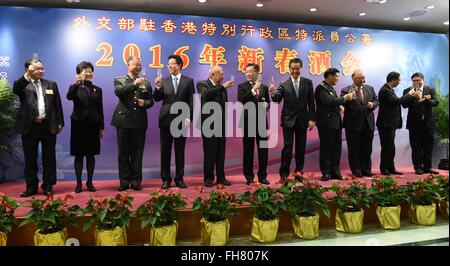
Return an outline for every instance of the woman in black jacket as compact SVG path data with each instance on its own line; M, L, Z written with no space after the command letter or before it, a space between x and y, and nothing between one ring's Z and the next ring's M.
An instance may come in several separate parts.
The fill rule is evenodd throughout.
M76 193L82 192L82 181L83 157L86 156L87 176L86 186L88 191L95 192L96 190L92 182L93 174L95 166L95 155L100 154L100 140L104 134L104 122L102 98L102 89L92 83L94 68L91 62L83 61L77 65L76 70L77 75L75 83L71 85L67 94L67 99L73 101L74 107L71 117L71 128L70 151L72 156L75 156L74 166L77 180Z

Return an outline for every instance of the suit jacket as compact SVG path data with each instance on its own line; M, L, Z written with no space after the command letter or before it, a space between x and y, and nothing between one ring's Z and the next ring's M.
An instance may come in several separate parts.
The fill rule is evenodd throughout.
M373 131L375 130L375 121L373 112L379 105L376 93L374 91L373 87L368 85L363 85L364 101L363 105L360 100L358 90L356 93L357 97L350 101L345 102L344 107L345 107L343 123L345 128L350 130L361 131L363 127L365 121L367 121L370 129ZM354 85L346 86L341 92L341 97L350 92ZM369 109L367 106L368 102L373 102L373 108Z
M314 102L313 85L311 80L306 78L300 77L299 88L299 97L296 96L292 79L290 78L279 85L277 92L272 97L272 101L280 103L283 98L284 102L281 117L281 127L293 128L297 120L303 128L308 126L308 121L316 121L316 107Z
M20 107L16 118L15 129L19 134L26 135L30 130L33 122L38 116L38 108L37 93L32 83L26 80L24 76L15 81L13 87L13 92L20 97ZM64 126L64 119L62 105L57 84L53 81L41 79L41 84L44 95L46 118L49 132L56 135L58 131L58 125Z
M418 99L415 97L409 97L407 101L401 103L404 108L408 108L407 122L406 127L408 129L415 129L422 128L424 124L427 129L434 130L436 126L435 118L432 111L432 107L436 107L439 103L436 98L436 94L434 89L428 86L423 86L422 97L426 95L431 96L430 100L425 100L422 102L418 102ZM411 86L403 91L403 95L406 95L411 90Z
M256 125L258 125L258 119L257 119L260 106L259 106L258 102L265 102L270 104L270 97L269 99L268 87L262 83L259 90L260 96L258 101L257 97L253 95L252 91L252 87L251 82L247 81L238 85L238 101L244 105L250 102L255 105L255 117L250 118L256 120ZM240 120L239 125L246 130L248 126L249 112L244 109L240 116ZM270 106L267 110L264 110L264 114L269 110ZM267 116L266 119L266 128L268 128L267 121Z
M384 128L397 129L402 127L401 104L409 100L413 97L408 94L404 95L399 98L395 93L393 89L388 86L390 85L384 84L380 90L378 94L379 106L379 110L377 119L376 124L378 128Z
M197 90L201 97L201 109L203 110L204 105L209 102L215 102L220 104L222 111L222 131L224 137L225 135L225 128L226 120L225 122L226 110L226 103L228 100L227 91L222 85L218 85L214 86L214 85L209 79L207 80L199 81L197 84ZM214 114L214 110L209 114L201 114L201 119L198 121L201 121L201 125L196 125L201 129L205 120L206 119Z
M194 83L193 79L182 74L180 80L178 84L178 89L176 95L173 85L172 80L172 76L167 77L162 80L161 88L155 89L154 94L154 100L157 102L162 100L163 102L160 110L159 119L159 127L169 127L173 119L179 115L174 114L170 114L170 109L173 103L178 102L184 102L188 105L190 109L190 113L188 118L192 121L193 111L193 105Z
M112 118L111 125L122 128L131 129L147 129L148 125L147 113L146 109L152 107L154 103L153 98L151 84L146 80L144 89L134 85L134 78L127 76L122 77L115 78L114 83L116 96L119 98L119 102L116 107ZM144 99L144 107L138 107L136 100L138 99Z
M339 106L345 103L344 97L338 97L336 92L334 88L323 81L322 83L317 86L315 92L315 96L317 108L317 126L327 128L338 129L342 128L342 120L339 111Z
M100 129L104 129L104 117L103 112L102 93L102 89L99 87L94 85L90 82L85 82L85 88L75 83L70 86L66 98L73 101L73 111L70 118L79 121L83 121L87 118L93 122L98 122L100 126Z

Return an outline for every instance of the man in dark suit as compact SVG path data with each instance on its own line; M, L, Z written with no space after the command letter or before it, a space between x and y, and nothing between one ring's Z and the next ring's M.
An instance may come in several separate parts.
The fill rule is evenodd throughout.
M435 89L424 85L424 77L422 73L414 73L411 77L413 84L413 86L404 90L403 94L407 95L412 88L416 92L415 97L409 97L407 101L401 103L404 108L408 108L408 112L406 128L409 130L409 137L412 150L412 160L416 174L420 175L424 173L439 174L437 171L432 170L432 151L434 140L436 125L435 119L433 114L432 107L436 107L439 103L436 97Z
M348 157L350 168L354 176L360 178L364 176L372 177L373 175L371 169L372 165L371 160L372 146L375 127L375 123L373 111L378 107L378 99L373 87L365 84L365 78L364 73L360 70L356 70L352 75L353 84L346 87L341 91L341 96L354 91L356 92L356 98L344 104L345 109L343 122L344 124L348 150Z
M258 80L258 74L260 70L259 65L253 63L247 64L245 75L247 81L238 85L238 101L242 103L244 106L243 116L241 116L241 124L243 121L243 128L244 132L243 137L243 164L244 175L249 186L253 182L254 176L253 170L255 137L258 149L258 163L259 169L257 174L259 183L265 184L269 184L267 177L268 149L260 142L268 140L267 133L267 122L266 113L270 106L270 102L267 85L262 84L262 80ZM264 118L260 120L259 114L264 113ZM265 130L260 133L259 126ZM265 121L262 126L258 121ZM250 112L246 108L246 106L254 112ZM248 123L252 121L256 123Z
M396 96L394 89L400 82L400 74L396 72L390 72L387 76L387 82L383 85L378 94L379 106L379 110L376 123L379 133L381 149L381 155L380 170L382 175L388 175L393 174L398 175L402 175L402 173L396 170L394 162L395 154L395 131L402 127L401 104L415 97L415 91L412 89L406 94L399 98Z
M174 137L171 131L171 124L174 118L178 116L177 114L170 114L171 104L184 103L190 108L188 115L183 117L181 127L184 133L190 125L192 119L193 105L194 83L192 78L182 75L180 72L183 66L182 58L178 55L170 55L168 61L168 70L171 75L161 80L161 76L156 78L156 89L154 93L154 101L163 101L159 117L161 157L161 176L163 183L161 188L166 189L170 188L172 180L170 174L171 157L172 143L174 143L176 168L175 183L177 187L182 188L187 187L183 179L184 173L186 135ZM176 128L180 127L178 124Z
M316 110L314 100L313 85L311 80L300 76L303 64L300 58L295 58L290 60L289 67L291 77L287 80L280 84L277 90L271 88L272 101L279 103L284 99L284 103L281 116L281 126L283 129L283 135L284 143L281 156L281 165L279 170L280 178L284 181L289 175L294 139L295 136L295 173L297 181L302 181L303 176L304 160L306 144L307 130L311 131L315 127L316 115Z
M204 161L204 183L206 187L212 187L215 178L214 169L216 170L217 184L228 186L232 185L225 177L224 169L226 137L225 134L226 114L227 90L233 86L234 81L230 80L222 84L224 77L224 73L221 67L217 66L213 66L209 72L209 79L197 82L197 88L198 92L201 96L201 105L202 109L201 122L201 127L203 143Z
M43 63L38 59L29 59L25 64L26 73L20 78L14 82L13 91L20 99L20 107L17 115L15 127L16 131L21 134L25 163L25 169L24 173L26 182L26 190L19 196L28 197L37 194L39 181L37 176L38 168L37 162L39 141L41 142L42 150L43 175L41 188L43 189L45 195L52 195L53 191L52 187L56 184L56 155L55 151L56 139L56 135L61 132L64 126L64 119L60 96L56 82L43 79L44 71Z
M127 190L131 187L135 190L142 190L141 184L142 178L142 165L144 145L145 145L146 131L148 124L147 113L147 109L153 106L154 103L152 93L152 89L150 83L143 77L138 76L142 68L140 58L132 56L127 61L128 72L127 76L115 78L114 83L116 96L120 99L116 107L113 115L111 124L117 128L118 158L120 186L119 191Z
M325 80L315 88L315 97L317 108L317 124L320 142L320 167L322 174L321 180L324 181L331 179L343 180L340 171L340 161L342 141L342 120L340 115L344 110L343 105L355 98L355 92L351 92L346 94L339 98L333 86L336 85L339 79L339 70L333 68L329 68L324 73Z

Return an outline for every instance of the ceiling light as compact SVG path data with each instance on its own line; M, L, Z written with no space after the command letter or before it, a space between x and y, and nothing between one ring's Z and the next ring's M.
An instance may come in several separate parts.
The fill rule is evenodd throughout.
M206 3L206 0L198 0L198 2L202 3Z
M379 3L382 4L386 3L388 1L386 0L380 0Z
M319 9L315 8L310 8L309 10L312 12L315 12Z
M265 5L262 3L257 3L256 6L259 7L263 7Z
M357 15L362 16L364 16L368 14L366 12L362 12Z
M424 8L428 9L432 9L435 8L435 5L428 5Z
M443 21L443 24L448 26L449 25L449 21L445 21L444 23Z
M412 18L408 17L403 18L404 21L408 21Z

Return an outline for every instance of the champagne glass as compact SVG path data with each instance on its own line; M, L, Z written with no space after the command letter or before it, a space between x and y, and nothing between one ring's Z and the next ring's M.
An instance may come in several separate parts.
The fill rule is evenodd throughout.
M32 55L32 59L38 59L39 57L38 58L38 53L37 52L33 52Z
M270 85L274 85L274 76L271 76L270 83Z
M144 69L142 69L140 77L141 76L145 81L146 75L146 70ZM144 83L140 85L140 88L145 88L145 83Z
M82 69L81 76L82 80L81 78L81 83L80 83L83 88L85 85L84 80L85 82L85 69Z
M258 82L262 82L262 75L260 72L258 75Z
M234 82L235 80L234 75L230 75L230 81Z
M162 78L162 70L163 69L159 68L157 70L157 77Z

